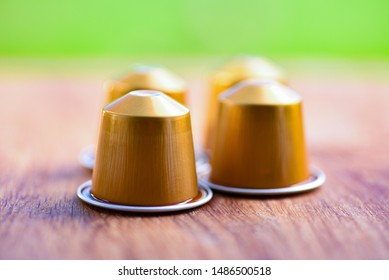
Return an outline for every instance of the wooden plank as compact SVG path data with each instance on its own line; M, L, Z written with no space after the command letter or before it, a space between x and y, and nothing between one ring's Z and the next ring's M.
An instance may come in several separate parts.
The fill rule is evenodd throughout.
M80 148L94 141L97 132L99 108L102 103L101 76L67 76L60 74L33 76L14 73L0 77L0 128L0 258L5 259L301 259L389 259L389 147L386 142L389 137L389 80L386 74L384 78L364 77L358 74L340 77L335 75L315 76L303 71L294 75L292 86L301 92L305 100L305 113L311 163L321 167L326 172L328 179L324 187L316 191L287 197L256 198L215 194L215 198L206 206L190 211L166 215L138 215L112 212L90 207L80 202L74 195L78 185L92 176L78 165L77 158ZM203 105L205 91L201 90L200 77L192 76L193 94L191 98L196 139L200 139Z

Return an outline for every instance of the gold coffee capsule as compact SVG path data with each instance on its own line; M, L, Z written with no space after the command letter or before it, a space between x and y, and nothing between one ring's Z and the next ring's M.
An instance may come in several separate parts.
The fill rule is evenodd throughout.
M304 131L302 115L302 100L300 96L290 89L276 82L248 80L240 83L219 96L219 111L216 130L215 144L212 155L212 168L209 179L212 183L237 188L260 189L285 188L310 179L304 135Z
M172 205L194 199L199 193L197 182L195 164L190 114L188 109L162 93L157 91L138 90L130 93L103 108L95 166L93 173L91 194L96 198L113 203L129 205L150 206Z
M123 76L118 80L107 82L107 97L106 104L111 103L131 91L136 90L155 90L163 92L183 105L185 103L186 87L185 83L182 79L165 69L160 67L140 65L132 66L125 76ZM96 148L93 144L81 150L79 157L79 160L82 166L88 169L93 170L95 162L95 152ZM197 164L201 164L199 160Z
M79 186L77 194L82 201L95 206L113 210L148 213L178 211L198 207L208 202L212 197L212 192L208 186L198 186L195 166L194 151L191 126L190 113L187 108L161 92L148 90L133 91L104 107L102 114L95 166L92 179Z
M214 75L211 79L211 91L209 103L208 116L206 124L206 131L204 147L209 150L213 146L216 116L217 115L218 97L220 93L240 82L248 79L265 80L271 80L286 84L286 80L283 72L271 62L264 58L253 56L240 56L225 65L218 71Z
M186 86L184 81L179 77L164 68L152 66L138 65L131 68L128 74L117 80L109 82L107 88L107 103L110 103L121 97L131 91L136 90L155 90L163 92L180 103L185 105Z

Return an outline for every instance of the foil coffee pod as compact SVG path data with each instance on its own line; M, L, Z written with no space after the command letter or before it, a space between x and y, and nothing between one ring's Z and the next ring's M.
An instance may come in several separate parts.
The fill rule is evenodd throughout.
M185 104L187 89L185 81L173 73L166 69L161 67L144 65L134 65L123 75L117 79L107 82L106 89L106 103L109 104L131 91L138 90L156 90L164 93L174 99L181 104ZM95 161L95 152L96 148L93 144L81 150L79 157L79 161L82 166L90 170L93 170ZM202 162L201 157L198 155L198 165Z
M209 105L205 127L205 137L204 148L209 151L212 149L214 143L216 123L218 103L218 96L224 91L242 81L250 79L276 81L285 84L287 83L285 76L282 70L272 62L263 57L251 56L239 56L226 64L213 75L210 80L210 93L208 101Z
M217 190L234 193L260 195L286 194L310 190L318 187L325 182L325 174L317 168L309 168L306 149L302 113L302 100L300 96L290 89L276 82L267 81L247 80L234 86L219 96L219 112L217 122L215 143L211 159L211 166L200 175L200 182L205 185Z
M118 79L107 82L107 103L110 103L121 97L131 91L138 90L156 90L164 93L174 99L181 104L185 104L186 94L187 90L185 81L181 78L165 68L155 66L141 65L135 65L124 75Z
M206 203L212 198L212 191L206 186L199 186L197 181L190 113L188 109L171 98L161 92L146 90L133 91L104 107L102 113L95 165L91 181L86 182L80 186L77 193L80 199L95 206L116 210L139 212L165 212L183 210L197 207Z

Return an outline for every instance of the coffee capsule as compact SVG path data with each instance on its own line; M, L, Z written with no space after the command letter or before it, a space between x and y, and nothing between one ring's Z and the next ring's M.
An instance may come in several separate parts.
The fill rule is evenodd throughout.
M93 172L92 180L81 185L78 192L79 197L86 202L94 205L116 210L146 212L158 212L182 210L199 206L209 201L212 196L211 190L203 186L199 188L197 182L190 114L188 109L160 91L138 90L129 93L104 107L101 119L95 166Z
M201 176L204 184L216 189L229 192L248 194L283 194L307 190L320 186L324 181L324 175L319 169L309 170L304 134L302 111L302 98L292 90L276 82L266 81L246 80L234 86L219 96L219 103L215 142L211 160L211 168Z
M181 104L185 104L186 92L187 91L185 82L181 78L164 68L154 66L137 65L130 67L126 74L115 80L107 82L106 91L107 91L106 104L111 103L131 91L136 90L155 90L163 92ZM83 167L93 170L95 162L95 150L96 148L93 144L81 150L79 157L79 161ZM201 164L199 160L197 164Z
M268 80L277 81L286 85L286 79L282 70L268 60L262 57L252 56L239 56L225 65L212 76L210 82L210 88L209 105L205 127L205 136L204 149L210 151L213 146L217 112L219 94L236 84L242 81L250 79L263 80Z
M174 99L181 104L185 104L186 94L187 89L184 80L177 76L175 74L164 68L155 66L140 65L136 65L131 67L127 74L116 80L107 83L107 103L110 103L121 97L131 91L138 90L156 90L164 93Z

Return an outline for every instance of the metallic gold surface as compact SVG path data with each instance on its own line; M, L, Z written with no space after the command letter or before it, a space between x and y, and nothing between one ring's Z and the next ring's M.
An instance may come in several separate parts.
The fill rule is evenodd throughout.
M180 78L166 69L158 67L141 65L137 65L130 69L129 73L117 80L109 82L107 86L107 104L112 102L129 92L135 90L155 90L163 92L180 103L185 105L186 86L184 81Z
M283 188L304 181L309 177L302 116L302 98L290 89L276 82L248 80L240 83L219 96L219 111L216 132L215 144L212 155L212 168L210 179L213 183L226 186L242 188Z
M138 90L131 92L103 108L98 145L92 183L92 194L97 198L114 203L129 205L155 206L162 205L169 205L183 202L195 198L198 192L190 114L188 109L161 92L155 91Z
M208 114L205 126L206 129L204 147L209 150L213 146L216 116L217 115L218 99L219 94L236 84L247 79L268 80L277 81L286 85L286 79L283 72L271 62L265 58L253 56L240 56L231 61L218 70L210 80L211 90L209 102Z

